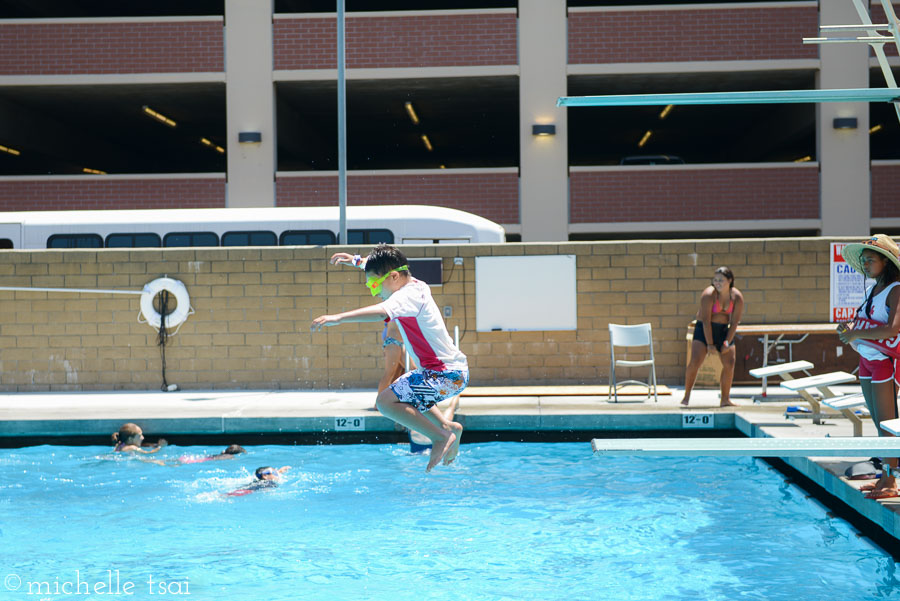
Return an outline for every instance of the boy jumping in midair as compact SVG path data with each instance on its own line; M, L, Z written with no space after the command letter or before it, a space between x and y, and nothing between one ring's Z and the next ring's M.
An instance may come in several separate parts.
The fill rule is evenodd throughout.
M372 294L382 299L382 303L333 315L322 315L313 320L311 330L316 331L345 322L394 321L398 324L406 346L419 368L403 375L378 394L376 405L382 414L405 427L422 433L432 441L432 451L426 471L430 471L442 458L445 465L453 461L457 455L463 428L461 424L448 420L436 406L438 402L459 394L468 384L467 359L454 344L446 329L441 314L432 297L428 285L409 275L407 258L396 247L380 243L365 260L366 284Z

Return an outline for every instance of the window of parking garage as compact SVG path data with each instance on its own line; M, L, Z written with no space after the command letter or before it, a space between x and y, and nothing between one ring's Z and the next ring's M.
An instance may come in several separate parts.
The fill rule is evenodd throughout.
M352 80L347 82L347 167L352 170L503 167L518 166L518 78L502 77L428 78L408 80ZM283 82L276 83L278 171L337 170L337 107L335 82Z
M816 113L814 104L767 104L761 105L654 106L618 107L571 107L568 112L569 150L570 164L578 166L640 164L637 158L651 156L667 156L688 164L784 162L816 160ZM571 76L568 82L568 95L643 94L788 89L811 89L815 87L813 71L782 71L776 72L648 74L590 76Z
M2 175L183 173L223 173L226 169L225 142L226 138L225 85L220 83L195 83L197 84L14 86L0 87L0 112L8 117L0 120L0 134L4 145L14 148L19 154L0 153L0 171Z

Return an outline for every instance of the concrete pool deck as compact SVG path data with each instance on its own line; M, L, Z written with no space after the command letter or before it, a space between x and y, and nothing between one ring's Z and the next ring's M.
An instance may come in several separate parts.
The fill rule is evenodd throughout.
M52 444L55 438L108 437L126 420L140 423L150 441L157 436L222 436L246 434L269 434L396 433L395 424L372 410L374 391L179 391L170 393L131 391L77 393L30 393L0 394L0 440L30 439ZM732 392L736 408L718 408L718 390L695 390L689 410L680 407L683 390L674 388L671 395L659 396L658 402L640 397L620 398L619 404L602 395L556 395L542 386L541 394L508 396L462 396L457 416L469 432L511 432L584 433L586 446L591 435L622 435L628 432L659 432L669 436L682 429L687 436L740 432L750 437L800 438L853 436L849 420L831 417L816 425L809 419L784 417L787 406L807 407L800 399L769 388L769 396L762 400L759 387L738 387ZM900 498L868 500L857 489L867 481L850 481L842 476L848 465L868 457L796 457L783 460L829 493L900 542ZM871 420L863 420L863 436L877 435ZM859 392L859 386L834 387L838 392Z

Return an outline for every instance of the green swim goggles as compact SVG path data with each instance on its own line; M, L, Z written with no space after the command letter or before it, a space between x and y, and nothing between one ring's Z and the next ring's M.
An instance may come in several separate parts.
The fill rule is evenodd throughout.
M367 277L366 286L371 292L372 296L376 296L380 294L382 290L383 284L387 277L393 272L408 271L408 265L405 265L392 270L381 276L371 276Z

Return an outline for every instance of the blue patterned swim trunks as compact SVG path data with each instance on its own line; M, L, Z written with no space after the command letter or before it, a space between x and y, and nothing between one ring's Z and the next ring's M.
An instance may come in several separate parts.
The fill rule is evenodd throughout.
M390 387L401 402L410 404L423 413L427 411L437 403L460 394L467 386L469 379L468 370L459 370L437 371L425 369L418 369L407 373L396 380Z

